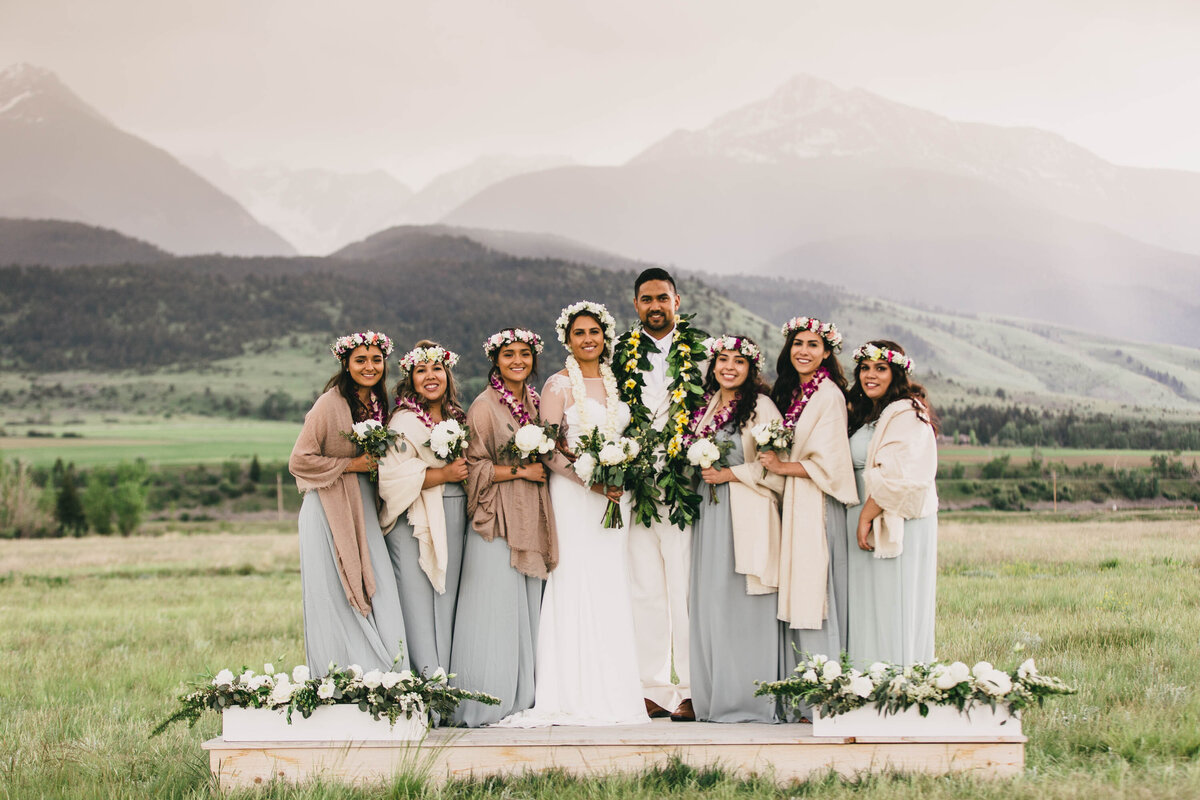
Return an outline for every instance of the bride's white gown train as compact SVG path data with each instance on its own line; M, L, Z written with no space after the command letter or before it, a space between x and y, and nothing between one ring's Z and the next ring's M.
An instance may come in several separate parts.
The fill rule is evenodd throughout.
M605 529L601 523L608 501L567 476L551 472L549 486L559 540L559 563L546 582L537 637L534 708L500 720L500 726L529 727L552 725L612 725L648 723L636 658L627 546L627 528ZM568 446L574 448L581 434L580 415L572 403L569 379L557 374L548 380L543 396L543 421L555 422L560 413L568 429ZM605 419L605 404L593 398L601 381L588 379L588 421ZM629 423L629 408L622 403L618 418L621 430ZM629 523L628 503L622 502L622 515L627 527Z

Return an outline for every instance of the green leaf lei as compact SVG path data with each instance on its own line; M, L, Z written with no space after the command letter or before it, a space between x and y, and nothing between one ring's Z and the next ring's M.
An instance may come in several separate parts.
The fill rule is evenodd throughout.
M703 341L708 333L691 327L692 315L681 315L677 319L672 343L667 356L667 370L671 400L666 424L661 432L654 431L649 410L642 401L646 373L652 367L642 340L644 330L639 322L618 338L615 348L613 366L622 400L631 407L630 431L643 443L642 454L629 469L627 489L632 493L632 515L642 526L661 520L658 503L668 508L668 519L683 531L693 523L699 511L700 496L693 488L696 468L687 463L682 443L692 416L703 396L703 375L700 365L704 357ZM655 452L660 444L665 449L666 463L661 472L655 470Z

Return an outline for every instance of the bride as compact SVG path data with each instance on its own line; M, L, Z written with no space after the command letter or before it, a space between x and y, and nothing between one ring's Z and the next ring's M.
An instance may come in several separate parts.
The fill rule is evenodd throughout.
M620 500L621 487L585 487L561 452L555 454L548 486L559 539L559 564L547 579L537 638L535 706L499 724L520 727L551 725L614 725L648 723L636 660L625 529L604 529L601 524L609 499ZM542 395L542 423L560 425L569 449L575 449L581 437L597 428L612 439L620 435L631 420L628 406L618 400L616 380L608 363L615 334L615 322L603 304L581 301L565 308L556 323L559 339L569 351L565 369L548 378Z

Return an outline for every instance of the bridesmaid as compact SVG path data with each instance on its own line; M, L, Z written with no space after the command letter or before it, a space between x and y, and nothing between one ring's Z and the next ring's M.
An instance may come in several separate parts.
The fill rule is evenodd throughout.
M845 392L847 382L835 353L841 349L842 337L834 324L803 316L794 318L781 328L786 340L776 362L778 377L772 397L793 435L793 445L786 461L771 451L758 456L764 468L786 479L782 508L782 539L780 563L779 618L784 621L781 670L786 677L797 665L797 651L824 655L836 660L846 648L846 539L845 504L858 502L846 429L847 415Z
M473 434L467 451L467 511L472 530L467 533L450 662L458 685L500 697L500 706L486 706L470 700L460 705L455 717L456 723L476 728L533 706L536 638L543 582L558 560L557 538L544 467L539 461L514 467L503 451L520 425L539 421L539 397L528 382L536 373L537 356L542 350L541 338L528 330L508 328L493 335L484 343L484 352L492 362L488 388L473 401L466 418Z
M858 492L863 502L848 509L850 625L849 654L860 669L877 661L907 664L933 660L934 642L938 497L935 485L937 464L936 435L939 420L927 401L924 388L910 380L913 364L898 344L887 340L874 340L855 351L855 384L849 394L849 431Z
M716 722L776 722L774 700L754 696L756 680L776 680L779 663L779 626L776 618L779 556L779 500L785 481L777 475L765 472L756 460L758 453L751 427L781 418L760 377L762 356L758 347L747 337L727 336L705 341L709 363L705 385L706 398L691 420L691 438L709 438L730 443L724 467L703 469L702 482L716 488L716 501L710 499L710 490L702 488L699 514L693 527L689 607L689 623L692 702L697 720Z
M356 455L356 446L344 436L356 423L372 419L385 424L388 405L386 389L386 358L394 349L389 337L369 330L337 339L330 348L342 365L305 417L304 425L289 459L289 468L304 496L298 520L306 660L313 676L324 676L330 664L385 670L409 668L402 644L406 634L399 596L376 510L376 491L367 474L374 465L369 455Z
M425 339L400 359L400 379L396 386L396 407L389 424L400 436L396 447L379 462L380 525L384 530L404 614L407 652L413 669L428 674L439 668L449 672L454 618L466 529L466 497L463 485L467 476L465 456L446 463L429 446L431 429L444 420L466 421L458 400L452 369L459 356Z

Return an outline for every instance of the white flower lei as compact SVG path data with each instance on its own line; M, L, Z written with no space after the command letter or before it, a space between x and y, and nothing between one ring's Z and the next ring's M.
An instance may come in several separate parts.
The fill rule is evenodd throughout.
M610 441L616 441L620 436L621 432L618 427L618 407L620 402L617 387L617 382L614 372L608 364L600 363L600 371L606 398L606 417L602 434ZM567 355L566 366L571 385L573 401L579 412L581 429L584 434L590 433L594 428L587 413L587 394L581 369L574 355Z
M906 373L911 373L914 366L913 360L903 353L890 349L883 349L871 344L864 344L854 352L853 359L857 364L865 360L883 360L902 368Z
M568 335L566 330L570 317L584 310L594 316L604 328L605 347L607 352L611 355L616 336L616 325L615 320L604 305L590 301L579 301L564 308L555 323L557 334L560 342L569 350L567 339Z

